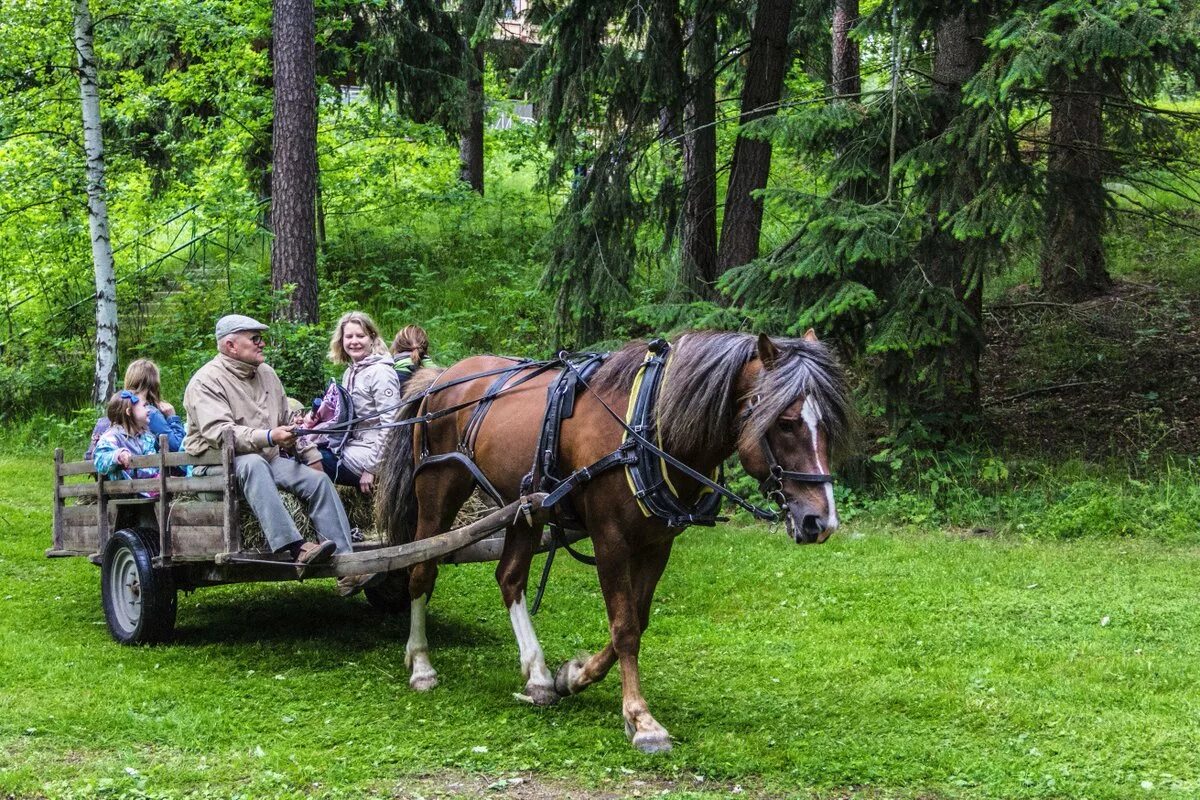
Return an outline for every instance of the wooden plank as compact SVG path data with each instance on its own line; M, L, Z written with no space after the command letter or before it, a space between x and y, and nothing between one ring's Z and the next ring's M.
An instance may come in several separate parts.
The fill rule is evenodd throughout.
M219 451L210 451L202 455L196 456L183 452L165 453L166 465L172 467L188 466L217 465L221 464L221 455ZM88 461L66 462L57 467L58 474L64 477L86 474L96 474L95 463ZM133 466L152 467L158 467L161 463L156 455L134 457L132 461Z
M56 474L63 477L86 474L96 474L96 469L94 463L90 461L73 462L65 463L56 460Z
M87 525L94 526L96 521L96 506L92 504L85 505L63 506L60 511L60 524L65 525Z
M222 551L225 540L225 531L223 526L219 525L202 526L198 525L180 526L172 523L172 533L173 559L189 555L197 556L201 555L210 560L218 553Z
M53 492L52 533L52 548L56 550L61 549L62 541L62 514L63 506L61 490L63 483L60 470L63 465L63 448L56 448L54 455L55 473Z
M102 553L108 542L110 531L109 499L107 492L108 481L101 475L96 482L95 490L97 499L96 510L96 520L97 552ZM77 487L64 487L64 491L69 488L81 488Z
M209 450L204 455L196 456L183 452L178 452L168 453L164 456L167 466L171 467L188 466L209 466L220 465L222 461L221 451Z
M99 483L94 482L68 484L61 486L59 492L60 496L64 498L90 496L97 496Z
M173 477L167 476L166 481L167 491L173 494L181 493L222 492L225 488L226 482L222 476L189 477ZM110 497L148 492L160 492L162 485L158 477L127 480L103 480L104 492ZM63 485L61 492L63 497L79 497L98 493L97 487L90 483Z
M176 501L173 505L170 512L170 525L174 528L179 528L198 525L203 526L222 526L224 519L224 502L188 501Z
M164 565L169 565L172 553L172 534L169 522L169 515L172 495L167 486L169 470L165 462L165 457L169 451L169 442L167 434L160 434L158 438L158 477L160 485L157 509L157 517L160 539L160 557Z
M55 550L91 553L98 550L97 530L94 516L88 520L87 524L63 524L61 531L61 540L56 543Z
M224 487L223 506L223 525L225 530L224 549L226 553L236 552L240 550L242 541L240 527L238 503L238 491L234 461L234 447L232 430L226 430L221 451Z
M324 577L365 574L403 569L427 561L439 560L448 554L486 538L510 525L521 511L522 501L518 500L469 525L426 539L400 545L335 556L328 564L294 569L298 577ZM536 493L527 498L534 524L545 524L550 512L540 509L545 493ZM233 560L243 556L250 558L262 558L253 554L227 554L217 559L217 564L237 563ZM271 566L270 569L291 572L285 568Z

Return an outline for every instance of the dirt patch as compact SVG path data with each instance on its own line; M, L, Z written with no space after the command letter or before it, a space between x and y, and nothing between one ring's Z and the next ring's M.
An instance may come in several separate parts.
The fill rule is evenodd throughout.
M602 779L595 784L579 783L527 773L513 774L501 777L455 773L450 772L410 779L396 788L394 797L406 800L460 798L505 798L509 800L555 800L570 798L574 800L622 800L633 797L650 798L685 794L695 797L715 797L767 799L785 796L762 791L761 787L710 781L694 774L681 779L669 779L626 775Z
M491 798L513 800L624 800L630 798L648 798L671 797L771 800L782 798L817 800L882 800L902 796L911 800L939 800L939 796L926 794L892 794L865 787L799 793L795 791L768 791L756 783L713 781L695 774L673 779L633 774L603 778L594 785L524 773L515 773L502 777L446 772L406 780L395 789L393 796L399 800L447 800L451 798Z
M1048 302L1021 286L986 310L987 345L981 367L988 439L1009 453L1045 457L1152 461L1163 454L1200 452L1200 300L1169 287L1119 281L1108 295L1072 305Z

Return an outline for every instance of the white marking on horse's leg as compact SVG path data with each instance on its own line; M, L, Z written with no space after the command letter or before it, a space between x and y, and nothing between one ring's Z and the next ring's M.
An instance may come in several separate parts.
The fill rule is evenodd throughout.
M818 426L822 418L820 407L810 394L805 400L801 414L811 434L814 460L817 468L821 473L828 473L825 465L821 462L818 437ZM826 528L831 531L837 528L839 523L834 497L832 483L826 482L824 486L828 510Z
M548 704L558 699L558 694L554 688L554 678L546 666L543 652L532 625L532 621L527 609L525 597L521 595L509 608L510 618L519 649L522 676L526 679L526 693L535 704L542 705Z
M430 661L426 633L426 612L429 596L424 595L412 601L410 609L410 632L405 651L405 665L411 670L410 687L418 691L427 691L437 685L437 674Z

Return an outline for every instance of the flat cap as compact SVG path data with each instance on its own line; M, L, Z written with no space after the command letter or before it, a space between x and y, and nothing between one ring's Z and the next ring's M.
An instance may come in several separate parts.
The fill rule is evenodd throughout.
M248 316L236 314L223 316L217 321L215 329L215 339L219 341L229 335L243 331L260 331L267 330L268 326Z

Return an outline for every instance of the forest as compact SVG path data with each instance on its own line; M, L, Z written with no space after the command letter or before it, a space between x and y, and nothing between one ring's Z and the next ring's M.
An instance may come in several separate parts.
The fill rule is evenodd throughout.
M1096 526L1133 534L1168 524L1145 509L1179 486L1186 494L1166 532L1195 534L1198 500L1190 489L1200 410L1194 373L1200 184L1198 5L1190 0L1139 2L721 2L337 0L22 1L6 3L0 36L0 267L5 294L0 355L0 411L14 446L41 448L78 439L128 360L145 355L163 364L167 394L178 397L189 374L209 357L212 320L231 309L274 320L269 356L296 397L314 395L333 368L323 359L330 325L344 309L365 309L389 332L414 321L427 327L442 364L480 351L539 357L559 350L610 349L626 340L704 327L799 335L810 327L836 348L854 378L861 431L838 491L911 520L1012 528L1025 511L1066 524L1047 510L1076 496L1082 520L1063 535L1090 535ZM1111 486L1139 495L1110 509Z

